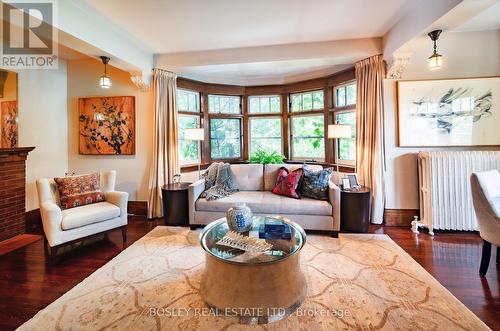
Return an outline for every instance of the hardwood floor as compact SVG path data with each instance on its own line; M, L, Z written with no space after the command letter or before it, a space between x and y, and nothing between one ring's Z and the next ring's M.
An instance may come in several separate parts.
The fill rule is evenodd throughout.
M0 330L13 330L84 279L122 251L121 232L117 230L110 233L107 240L96 240L74 248L70 247L64 257L55 265L46 265L42 239L0 257L0 321ZM500 267L495 264L497 250L493 250L487 277L481 278L478 273L481 255L482 241L476 233L437 233L434 238L426 234L415 235L406 227L394 227L370 226L370 233L386 233L452 293L494 330L500 330L500 300L499 291ZM129 217L128 240L129 245L144 235L161 222L148 222L139 217Z

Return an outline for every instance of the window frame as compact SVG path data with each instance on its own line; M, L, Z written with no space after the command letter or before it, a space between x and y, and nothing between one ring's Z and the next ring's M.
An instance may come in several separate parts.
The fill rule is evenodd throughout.
M356 103L342 106L337 106L337 98L336 94L338 88L344 87L344 88L350 85L356 85L356 79L352 79L338 84L332 87L332 96L333 98L332 103L334 107L331 109L332 119L333 124L336 124L336 117L338 113L345 113L352 112L357 113L357 94L356 97ZM350 167L356 167L356 160L338 160L338 139L334 139L333 150L333 156L332 160L336 165ZM354 152L357 158L357 151ZM347 92L346 94L346 102L347 100ZM356 124L357 127L357 121Z
M356 167L356 155L357 157L356 144L355 147L355 152L354 150L355 159L353 160L339 160L338 157L338 139L340 138L336 138L334 142L334 160L335 164L342 166ZM334 123L338 123L337 122L336 118L338 114L352 113L356 114L356 109L351 107L352 108L348 109L337 110L333 112L333 117ZM356 140L356 135L355 138Z
M324 158L306 157L294 157L293 138L294 140L293 131L293 118L302 117L309 117L318 116L324 115L323 111L319 112L315 112L313 113L309 111L305 111L298 114L296 112L294 115L290 115L288 121L289 119L289 130L290 152L289 159L292 160L302 161L323 162L327 162L326 148L326 144L324 144ZM325 128L327 127L323 116L323 126L324 128L323 133L323 137L301 137L303 138L310 139L317 138L321 138L325 141Z
M245 137L244 133L243 96L227 93L212 93L208 92L210 93L206 93L206 116L208 120L207 126L208 136L207 150L208 152L208 161L221 161L228 162L243 161L245 156L245 143L244 141ZM214 158L212 155L212 140L211 123L213 119L239 119L240 125L240 133L239 137L240 143L240 156L233 158ZM211 113L209 108L210 106L208 101L210 96L229 97L235 97L239 98L239 113Z
M198 147L198 159L194 161L190 160L188 162L184 161L182 161L181 156L182 155L179 155L179 162L180 166L185 166L196 165L202 162L202 151L203 147L201 141L197 141ZM201 114L190 112L188 115L188 112L178 112L177 118L179 123L179 117L183 116L184 117L192 117L197 119L197 124L198 124L197 128L203 128L201 124L202 120ZM178 144L180 148L180 145L181 140L179 137L178 139ZM179 153L180 154L180 150Z
M282 112L282 96L279 94L264 94L262 95L248 95L247 98L247 110L248 116L253 116L270 115L279 116ZM269 98L269 103L271 100L271 98L276 98L276 96L279 100L279 112L256 112L252 113L250 108L251 99L254 98L259 98L259 111L260 109L260 102L261 98Z
M353 80L347 81L337 85L333 86L333 104L335 109L347 109L356 108L357 100L357 94L356 97L356 102L353 104L347 104L347 86L354 85L356 85L356 81L355 79ZM345 100L346 104L342 106L338 106L337 103L337 89L339 89L340 88L344 88L345 90Z
M325 90L322 88L312 88L314 89L309 89L305 90L295 91L288 94L289 102L289 108L288 112L291 114L296 114L316 112L323 112L326 107L325 106L325 102L327 102L325 95L326 95ZM313 95L317 92L322 92L323 96L323 107L321 108L314 108L314 102ZM302 103L302 109L294 111L293 108L293 96L295 96L296 95L300 95L302 100L301 105ZM303 95L305 94L311 94L311 109L304 110L303 107Z
M252 155L252 150L251 148L252 144L251 125L252 119L279 119L280 125L280 136L281 144L279 154L282 155L284 151L283 134L283 120L282 116L280 111L280 113L266 113L266 116L256 116L253 114L250 116L249 114L248 121L248 151L249 159ZM277 139L272 137L271 137L267 139Z
M176 98L177 96L177 90L185 91L189 92L196 93L198 98L197 103L198 107L199 107L197 112L181 110L177 109L177 120L179 123L179 116L189 116L198 118L198 128L204 128L203 113L202 100L203 102L202 93L196 90L180 87L176 87ZM180 166L189 166L196 165L203 162L203 155L204 157L203 148L204 150L203 142L198 142L198 161L194 162L185 162L181 161L181 156L179 152L179 162ZM180 140L178 139L178 145Z
M201 163L204 168L212 162L219 161L234 163L248 162L251 156L251 120L255 117L262 117L281 118L281 139L282 153L285 157L286 162L301 162L314 160L319 164L331 166L337 162L335 140L327 137L328 125L335 122L334 112L341 110L355 109L355 105L344 107L336 107L335 92L336 87L352 84L356 82L354 68L336 74L316 79L280 85L258 86L243 86L214 84L201 82L179 77L177 81L178 89L190 91L199 93L199 102L200 112L178 112L182 114L200 116L200 127L204 128L205 138L201 145L200 151L201 155ZM306 157L293 157L293 147L292 122L293 116L314 116L313 115L324 116L324 158ZM217 118L238 118L240 125L240 157L227 159L212 158L211 142L210 121ZM315 91L322 91L323 97L323 109L292 111L291 95L310 92L313 98ZM239 97L239 113L209 113L208 95ZM273 97L278 95L280 99L280 112L268 113L250 113L250 105L251 97ZM345 164L341 169L347 172L354 171L354 166ZM182 171L188 171L195 170L196 165L187 166L183 164Z

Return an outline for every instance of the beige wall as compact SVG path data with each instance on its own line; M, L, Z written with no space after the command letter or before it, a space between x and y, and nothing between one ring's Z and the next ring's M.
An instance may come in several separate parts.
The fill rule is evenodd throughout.
M19 113L19 146L35 146L34 150L29 154L26 166L26 179L27 183L26 194L26 211L38 208L37 196L35 182L36 178L64 176L68 166L67 111L67 67L65 61L59 60L59 70L18 70Z
M129 73L108 66L108 73L112 80L112 87L108 90L101 89L98 85L99 78L103 73L103 65L99 60L88 60L68 61L68 115L67 119L68 131L68 149L69 158L68 169L77 173L87 173L100 170L113 169L117 171L117 189L130 193L129 200L147 200L147 192L149 168L152 157L153 98L151 92L141 92L132 84ZM78 98L91 96L135 96L136 108L136 154L131 156L91 155L80 155L78 147Z
M496 76L500 75L500 30L493 31L449 33L443 33L438 42L438 52L444 56L443 67L439 70L432 71L427 68L427 58L432 52L431 42L425 47L414 53L403 76L405 80ZM417 154L419 150L439 150L439 148L397 148L397 117L396 80L385 80L384 85L385 119L385 128L386 132L385 141L387 166L386 177L386 209L419 209L418 197ZM473 148L450 148L450 150L499 150L499 147Z

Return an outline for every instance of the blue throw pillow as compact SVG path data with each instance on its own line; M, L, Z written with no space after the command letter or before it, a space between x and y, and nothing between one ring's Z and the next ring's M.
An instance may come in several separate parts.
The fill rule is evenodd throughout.
M318 171L313 171L308 165L304 164L303 169L304 173L301 191L302 196L320 200L328 200L328 196L329 180L333 170L332 168L328 168Z

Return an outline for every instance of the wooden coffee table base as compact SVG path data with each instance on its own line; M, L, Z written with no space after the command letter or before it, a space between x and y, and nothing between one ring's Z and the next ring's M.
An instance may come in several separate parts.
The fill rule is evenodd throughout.
M204 277L201 284L201 294L205 301L210 307L218 309L218 313L233 316L238 316L241 323L249 324L254 323L267 323L279 320L289 315L299 307L304 300L307 290L305 278L300 268L299 262L300 252L282 260L254 265L244 265L228 261L223 261L206 252L206 267Z

